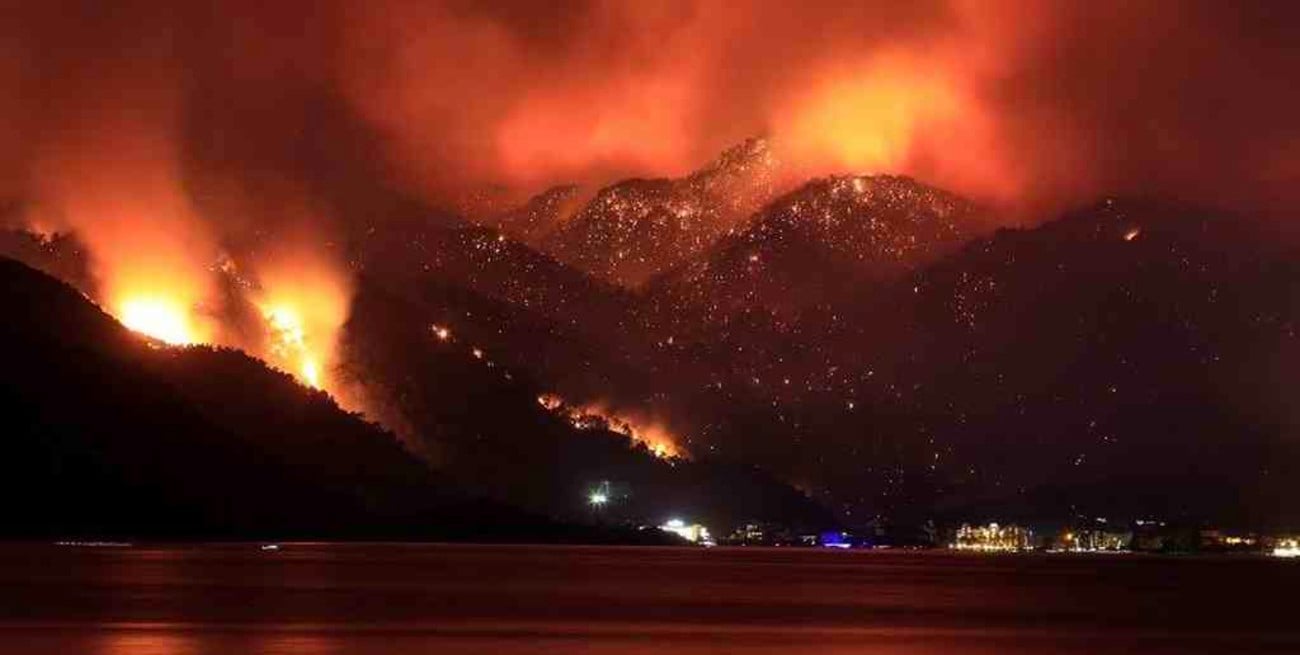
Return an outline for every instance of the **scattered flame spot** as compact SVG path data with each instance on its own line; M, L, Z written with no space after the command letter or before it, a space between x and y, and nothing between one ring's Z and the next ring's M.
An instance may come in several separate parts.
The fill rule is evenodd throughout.
M542 407L549 411L555 411L561 408L564 403L563 398L555 394L546 393L538 396L537 401Z

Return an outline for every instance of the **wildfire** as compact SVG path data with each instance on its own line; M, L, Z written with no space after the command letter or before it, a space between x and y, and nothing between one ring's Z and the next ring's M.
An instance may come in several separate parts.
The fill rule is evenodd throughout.
M566 404L562 397L552 393L539 395L537 399L540 406L566 420L575 428L581 430L591 430L600 429L620 434L643 446L657 458L669 461L688 458L687 453L679 446L676 437L661 426L637 421L631 418L612 412L597 404L575 406Z
M116 313L123 325L132 330L172 345L190 345L199 341L195 327L189 315L189 309L175 299L155 296L131 297L122 301L117 308Z
M170 345L212 344L241 349L287 372L306 386L334 393L339 390L330 388L328 370L333 361L337 334L346 318L350 291L345 278L328 265L305 256L297 255L275 262L275 266L253 261L254 272L245 277L228 255L209 269L194 265L187 268L149 268L132 259L119 256L124 265L103 269L112 285L107 306L125 327ZM249 330L242 317L232 313L209 290L215 285L195 271L239 277L238 293L257 310L254 316L262 321L259 329Z
M288 366L291 371L295 371L298 378L309 386L320 389L322 385L319 357L309 349L301 314L290 306L280 305L262 309L270 331L270 351L274 359Z

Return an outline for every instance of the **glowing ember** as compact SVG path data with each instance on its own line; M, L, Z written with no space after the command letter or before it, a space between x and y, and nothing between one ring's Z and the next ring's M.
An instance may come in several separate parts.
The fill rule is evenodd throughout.
M118 318L128 328L134 331L173 345L187 345L195 343L198 339L187 308L175 300L161 297L132 297L121 302L117 311Z
M1136 239L1141 233L1141 228L1135 227L1130 229L1125 233L1123 237L1125 241L1132 241Z

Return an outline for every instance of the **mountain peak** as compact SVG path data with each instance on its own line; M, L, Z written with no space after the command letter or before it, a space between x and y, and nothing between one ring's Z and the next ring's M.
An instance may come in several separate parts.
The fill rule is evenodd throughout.
M668 293L667 307L708 305L706 314L718 319L740 312L761 309L782 314L796 313L809 306L830 302L830 296L844 293L844 282L891 279L958 247L968 236L977 208L962 198L903 176L837 176L815 179L771 202L751 218L743 229L723 239L703 256L655 282L656 294ZM827 280L840 281L829 286Z
M638 286L657 274L693 258L730 231L775 194L777 164L767 140L755 137L726 151L707 166L685 178L628 179L604 188L558 231L540 244L542 248L556 257L611 282L630 287Z

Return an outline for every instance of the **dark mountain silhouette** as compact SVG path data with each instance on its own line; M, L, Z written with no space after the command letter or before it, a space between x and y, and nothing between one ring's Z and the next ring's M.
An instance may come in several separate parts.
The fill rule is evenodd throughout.
M606 520L661 521L677 515L719 526L755 519L815 527L834 525L834 519L820 506L770 475L741 464L712 459L704 443L697 452L691 442L680 444L693 453L693 459L664 460L620 433L598 427L579 429L538 403L542 393L552 390L539 384L527 370L514 369L496 351L467 339L464 332L435 333L436 303L445 293L435 288L426 297L362 279L346 331L345 354L350 367L368 380L375 403L407 424L409 438L458 484L530 509L565 518L589 517L588 492L607 480L622 490L619 500L606 509Z
M640 375L625 351L626 335L617 329L632 300L625 294L484 228L388 219L384 228L357 240L354 259L364 271L348 332L349 373L369 389L385 423L407 432L412 450L426 456L449 479L448 488L469 488L479 495L507 500L536 512L575 521L588 521L585 489L605 479L616 482L636 495L623 497L604 519L655 521L679 514L718 521L773 520L817 527L835 522L824 510L775 478L747 466L705 461L664 463L617 432L580 431L540 408L536 398L545 391L559 390L580 401L600 397L616 379L626 395L635 395ZM234 371L217 383L201 372L185 384L204 388L203 402L234 402L226 395L240 389ZM438 350L431 328L434 324L450 331L457 348ZM533 453L526 459L499 460L501 449ZM491 353L491 367L471 355L471 345ZM538 374L563 383L557 386L532 383ZM508 369L521 372L516 383L499 378ZM188 376L192 370L181 364L169 373ZM442 358L424 359L418 353L430 348ZM507 465L545 460L546 467ZM239 423L227 429L247 431L251 426Z
M12 258L66 282L87 293L93 293L96 287L95 281L90 269L90 260L85 247L74 235L67 233L56 233L44 235L21 229L0 229L0 256Z
M838 321L803 320L784 329L784 339L741 340L734 325L725 335L745 348L722 370L726 354L713 340L690 352L715 357L716 386L690 402L697 419L719 427L711 432L723 452L741 452L788 475L816 475L844 511L959 517L1153 516L1256 525L1300 525L1294 503L1300 463L1300 422L1287 396L1296 383L1299 256L1251 229L1249 220L1149 201L1107 201L1032 229L1002 230L886 284L863 291L860 301L834 304Z
M434 280L515 306L521 309L575 325L588 316L622 312L618 304L628 302L626 293L567 266L516 241L493 229L477 226L445 226L421 219L391 223L381 230L358 236L353 247L354 257L368 272L391 283L416 283Z
M713 246L705 255L657 279L650 285L649 300L666 316L700 315L706 323L721 323L746 312L763 311L784 322L811 308L824 310L859 300L860 294L954 250L968 240L979 221L977 208L963 199L907 178L879 176L875 177L837 177L814 180L772 202L752 217L741 229Z
M1152 201L1113 199L1033 227L979 235L989 220L970 202L902 177L838 178L813 181L742 219L636 291L611 284L619 276L576 262L586 273L495 230L411 214L350 236L359 289L347 336L351 373L373 386L390 419L459 486L556 516L589 518L583 492L606 479L623 490L623 518L689 513L721 522L755 518L765 506L790 522L818 523L826 519L809 499L776 479L796 483L849 522L882 513L905 518L1059 518L1070 513L1294 525L1300 418L1289 392L1297 384L1298 253L1256 231L1244 218ZM668 465L614 432L578 429L536 404L538 394L555 391L576 404L597 401L653 417L684 437L697 462ZM653 243L621 233L606 246L626 237L650 254L694 248L671 240ZM639 189L680 183L635 181L613 186L652 206ZM28 243L31 258L51 255L39 239ZM433 325L449 330L450 340L436 339Z
M1249 221L1173 205L1128 200L1103 202L1032 230L1006 230L922 271L911 282L913 302L896 384L914 387L909 403L928 410L955 463L969 471L956 477L997 497L1033 496L1035 487L1052 489L1056 504L1101 510L1195 515L1259 522L1300 520L1283 499L1294 496L1300 456L1300 425L1284 391L1299 382L1294 366L1300 306L1300 257L1252 232Z
M1134 200L1104 201L1036 227L975 237L988 222L972 203L902 177L817 180L777 200L699 256L654 280L634 296L633 318L619 318L613 347L636 351L635 365L609 369L598 356L589 360L588 376L607 379L611 397L627 388L697 436L720 457L761 465L826 494L822 498L845 512L945 513L951 516L1035 515L1048 518L1083 512L1261 523L1299 520L1283 499L1292 497L1300 421L1284 390L1294 386L1297 256L1250 229L1250 220L1173 204ZM552 384L567 379L565 364L544 373ZM508 338L493 348L504 359L512 349Z
M628 395L644 395L646 386L635 384L645 366L644 348L632 316L636 301L629 293L569 267L490 228L476 226L451 228L411 221L357 239L354 258L365 272L360 283L400 297L416 312L410 320L427 328L429 324L439 324L463 339L493 352L501 363L527 371L569 395L592 398L613 386L628 387Z
M0 347L5 365L0 376L0 409L5 417L5 462L0 485L6 507L3 533L8 536L218 538L330 537L335 538L464 538L502 540L599 540L614 535L567 527L457 491L399 445L390 433L340 410L326 395L305 389L289 378L238 352L204 347L169 348L127 331L70 287L11 259L0 259L0 304L6 308L6 320L0 323Z

